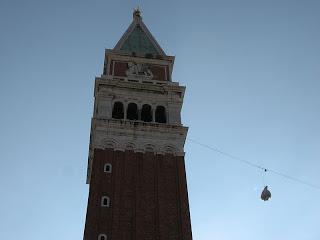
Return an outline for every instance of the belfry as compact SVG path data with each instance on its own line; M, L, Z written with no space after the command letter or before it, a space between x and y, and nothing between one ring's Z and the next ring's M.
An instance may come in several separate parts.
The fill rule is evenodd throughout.
M155 39L144 24L139 9L133 12L133 21L119 41L113 49L106 49L103 74L95 79L94 98L94 111L91 126L87 178L89 186L89 194L84 235L84 240L191 240L192 238L184 157L184 145L188 128L183 126L181 122L181 111L185 88L172 80L172 72L175 57L167 56Z

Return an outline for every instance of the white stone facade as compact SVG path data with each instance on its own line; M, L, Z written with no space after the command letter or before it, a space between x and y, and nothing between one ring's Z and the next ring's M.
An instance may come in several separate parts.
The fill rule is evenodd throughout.
M153 152L156 154L164 154L168 153L180 156L184 156L184 145L188 128L181 125L181 111L185 89L185 87L179 85L168 81L160 84L156 81L149 80L149 83L145 83L143 77L138 81L129 81L132 79L118 79L113 76L102 75L100 78L96 78L95 85L95 95L94 114L92 119L88 165L87 183L89 182L94 149L98 148L102 149L109 148L120 151L131 150L135 152ZM131 121L126 119L126 111L129 103L135 103L140 110L143 104L149 104L152 108L153 118L153 122L144 122L140 120ZM122 102L124 106L124 119L112 119L112 110L115 102ZM157 106L163 106L166 110L166 123L156 123L154 115Z
M181 111L185 87L170 84L162 85L157 85L150 83L146 83L132 82L120 80L113 80L110 78L97 78L95 86L95 105L94 118L101 118L108 119L112 118L112 112L113 104L118 101L123 103L125 107L125 114L126 112L126 108L129 103L136 103L140 110L143 104L148 104L152 106L153 112L157 106L163 106L166 108L167 120L167 124L181 125Z

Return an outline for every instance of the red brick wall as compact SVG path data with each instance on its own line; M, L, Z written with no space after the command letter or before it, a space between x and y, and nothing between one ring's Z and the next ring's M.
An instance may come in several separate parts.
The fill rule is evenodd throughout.
M153 77L154 80L167 81L165 70L165 66L156 66L154 65L150 67L150 69L154 76Z
M114 76L126 77L126 71L128 68L128 66L126 62L115 62L114 65Z
M84 236L84 240L97 240L98 234L101 233L107 234L109 240L192 240L191 229L184 161L184 157L176 157L172 155L155 155L152 153L135 153L131 151L122 152L110 150L95 150L91 179ZM111 198L111 206L108 208L100 207L101 199L105 194ZM103 168L105 163L112 163L112 173L104 173Z

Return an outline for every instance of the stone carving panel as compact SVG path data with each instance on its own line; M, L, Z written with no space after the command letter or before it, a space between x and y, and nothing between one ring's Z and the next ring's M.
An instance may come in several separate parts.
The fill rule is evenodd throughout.
M139 63L129 62L128 65L128 69L126 72L127 76L133 78L144 78L150 80L153 78L153 73L151 72L149 64Z

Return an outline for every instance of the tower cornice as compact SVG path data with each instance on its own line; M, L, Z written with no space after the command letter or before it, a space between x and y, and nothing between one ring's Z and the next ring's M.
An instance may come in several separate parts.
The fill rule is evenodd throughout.
M171 154L175 156L184 156L184 146L188 130L188 127L156 123L148 123L140 121L121 120L109 119L103 119L93 118L92 120L90 141L88 162L87 179L87 183L90 184L91 169L94 152L94 149L112 149L116 151L129 151L145 153L146 152L151 152L154 154Z
M155 81L149 80L147 84L145 80L138 81L140 80L133 81L129 81L131 80L126 78L120 79L114 79L113 77L109 77L97 77L95 81L95 88L94 93L95 97L102 94L108 94L114 95L114 88L123 89L128 89L140 91L147 91L160 94L165 94L167 95L172 93L175 95L175 99L182 102L184 97L185 90L185 86L180 86L178 82L169 82Z

